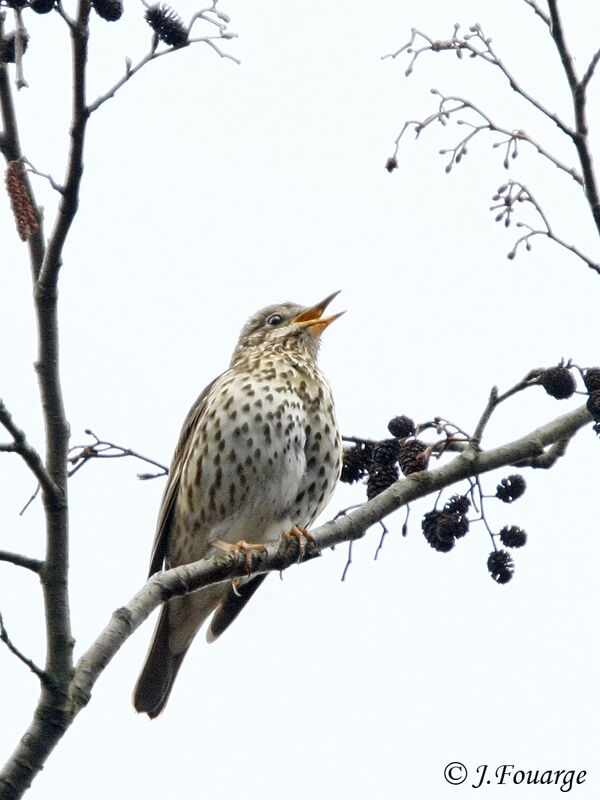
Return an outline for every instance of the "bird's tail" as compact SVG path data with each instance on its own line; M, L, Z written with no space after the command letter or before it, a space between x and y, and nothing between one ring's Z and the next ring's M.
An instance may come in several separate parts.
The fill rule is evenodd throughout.
M154 718L163 710L172 689L174 681L187 651L187 647L180 653L174 654L169 645L169 612L168 605L164 605L147 658L135 688L133 701L135 709L139 712L147 713L150 718Z
M227 593L227 587L218 585L205 588L184 596L173 598L164 605L162 610L146 660L134 692L133 702L137 711L147 713L150 718L155 718L163 709L169 697L173 684L186 653L195 635L206 619L219 604Z

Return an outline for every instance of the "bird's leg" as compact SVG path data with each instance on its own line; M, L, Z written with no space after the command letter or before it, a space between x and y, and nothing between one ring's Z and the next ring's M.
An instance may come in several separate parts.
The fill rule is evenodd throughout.
M284 532L283 538L288 540L293 538L297 540L299 551L299 556L298 561L301 561L304 557L306 551L307 543L314 543L314 537L309 532L309 531L294 524L290 531Z
M226 552L236 558L240 553L244 554L247 572L251 573L254 566L254 555L258 552L265 553L267 548L262 544L251 544L244 540L241 540L234 544L231 544L219 539L215 539L212 543L214 547Z

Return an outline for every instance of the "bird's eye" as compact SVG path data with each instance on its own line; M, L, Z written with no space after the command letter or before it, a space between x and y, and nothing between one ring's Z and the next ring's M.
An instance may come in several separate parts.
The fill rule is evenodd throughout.
M267 324L272 326L276 326L280 324L283 320L283 317L279 314L275 313L275 314L270 315L267 320Z

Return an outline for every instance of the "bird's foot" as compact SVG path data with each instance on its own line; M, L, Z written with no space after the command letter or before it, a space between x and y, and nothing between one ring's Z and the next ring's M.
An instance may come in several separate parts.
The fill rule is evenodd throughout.
M213 546L235 557L243 554L245 558L246 569L248 573L251 573L254 567L254 561L256 553L262 553L266 552L266 547L262 544L251 544L242 539L233 545L222 540L217 539L212 542Z
M300 562L304 557L308 543L314 543L314 537L305 529L298 526L294 525L291 530L284 533L283 538L287 540L294 539L297 541L299 552L298 561Z

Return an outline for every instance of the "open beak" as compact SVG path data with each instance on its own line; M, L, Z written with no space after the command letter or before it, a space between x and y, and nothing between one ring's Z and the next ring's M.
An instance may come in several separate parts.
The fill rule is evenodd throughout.
M339 317L346 312L340 312L325 318L322 317L323 312L334 298L339 294L339 289L317 304L303 311L292 320L292 323L297 324L305 328L313 337L318 338L326 327Z

